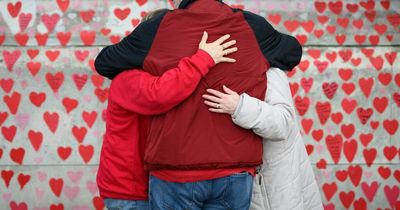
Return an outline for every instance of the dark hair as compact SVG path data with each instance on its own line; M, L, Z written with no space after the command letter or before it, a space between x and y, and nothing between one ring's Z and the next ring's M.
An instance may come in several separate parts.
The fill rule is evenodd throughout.
M151 11L144 17L143 17L141 21L144 22L152 18L157 15L162 13L166 11L168 11L168 9L158 9Z

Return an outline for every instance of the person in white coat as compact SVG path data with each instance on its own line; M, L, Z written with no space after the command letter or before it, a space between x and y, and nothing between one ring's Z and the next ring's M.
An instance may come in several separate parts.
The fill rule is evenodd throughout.
M287 76L281 69L272 68L267 71L267 87L266 96L264 101L252 97L244 93L240 95L224 86L223 89L225 93L211 89L207 89L207 94L203 95L206 104L211 112L223 114L230 114L234 123L239 126L246 129L252 129L255 133L263 138L263 162L253 182L253 189L252 200L250 209L255 210L323 210L319 189L315 179L314 173L305 148L297 120L296 113L291 93Z

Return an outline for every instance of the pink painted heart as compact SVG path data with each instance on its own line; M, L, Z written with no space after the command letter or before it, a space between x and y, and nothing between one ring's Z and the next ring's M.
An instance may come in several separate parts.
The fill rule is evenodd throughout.
M33 158L34 161L37 165L42 164L44 159L42 158L44 157L37 157Z
M37 175L40 182L42 182L46 180L47 176L48 175L44 172L40 171L36 173L38 174Z
M2 196L3 200L7 203L11 201L10 200L12 199L12 194L10 193L3 193Z
M46 28L47 28L48 32L52 32L56 26L60 18L60 16L61 15L57 14L48 15L50 14L45 14L41 16L41 19Z
M32 18L32 14L30 13L21 13L19 17L19 23L20 29L21 31L25 31L29 24Z
M79 182L83 175L83 171L69 171L68 170L67 175L74 184L75 182L75 184Z
M28 124L30 119L30 115L28 114L16 114L15 118L17 126L23 130L25 130L25 128L26 128Z
M41 200L43 198L45 191L37 187L35 189L35 194L38 200Z
M12 72L14 66L17 61L20 57L21 56L21 52L20 50L16 50L11 52L11 51L4 50L2 53L3 55L4 61L8 70L11 72Z
M98 192L98 188L96 183L91 181L88 181L86 184L86 186L89 192L93 195L97 194Z
M71 186L65 186L63 190L65 196L70 200L72 200L76 198L80 191L80 188L77 186L69 187Z

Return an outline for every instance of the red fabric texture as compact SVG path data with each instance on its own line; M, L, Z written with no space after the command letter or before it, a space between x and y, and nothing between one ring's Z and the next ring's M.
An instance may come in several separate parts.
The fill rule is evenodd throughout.
M206 51L199 50L196 54L189 58L184 58L179 62L178 67L169 70L159 77L153 76L148 73L137 70L126 71L120 74L113 80L110 89L106 118L106 132L101 152L100 161L97 177L97 182L101 197L106 198L133 200L146 200L148 196L148 172L144 169L143 162L143 153L145 148L147 136L149 128L150 119L147 115L155 115L164 113L177 105L192 93L202 77L207 74L210 68L214 66L214 61Z
M197 0L185 9L176 10L167 14L161 22L149 53L144 62L144 69L154 75L160 75L178 62L180 58L191 54L195 52L203 31L207 31L209 35L209 42L213 41L225 34L230 34L232 38L236 40L239 51L228 56L237 59L235 64L225 63L219 64L203 79L191 96L182 103L165 114L153 117L145 154L146 166L152 170L166 169L171 170L187 170L254 167L262 163L262 140L250 130L243 129L233 123L229 115L216 114L209 112L208 108L204 103L202 96L207 88L212 88L222 91L222 86L225 85L240 93L245 92L252 96L264 100L266 88L266 72L269 67L268 63L261 51L253 31L245 19L242 12L234 12L231 7L214 0Z

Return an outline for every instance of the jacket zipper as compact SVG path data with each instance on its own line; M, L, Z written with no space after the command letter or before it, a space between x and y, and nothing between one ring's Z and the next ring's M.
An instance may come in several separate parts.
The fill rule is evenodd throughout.
M266 207L266 209L271 210L272 210L272 209L269 202L268 194L266 190L265 186L263 182L263 177L261 173L259 171L259 178L258 183L260 186L260 188L262 192L262 199L264 207Z

